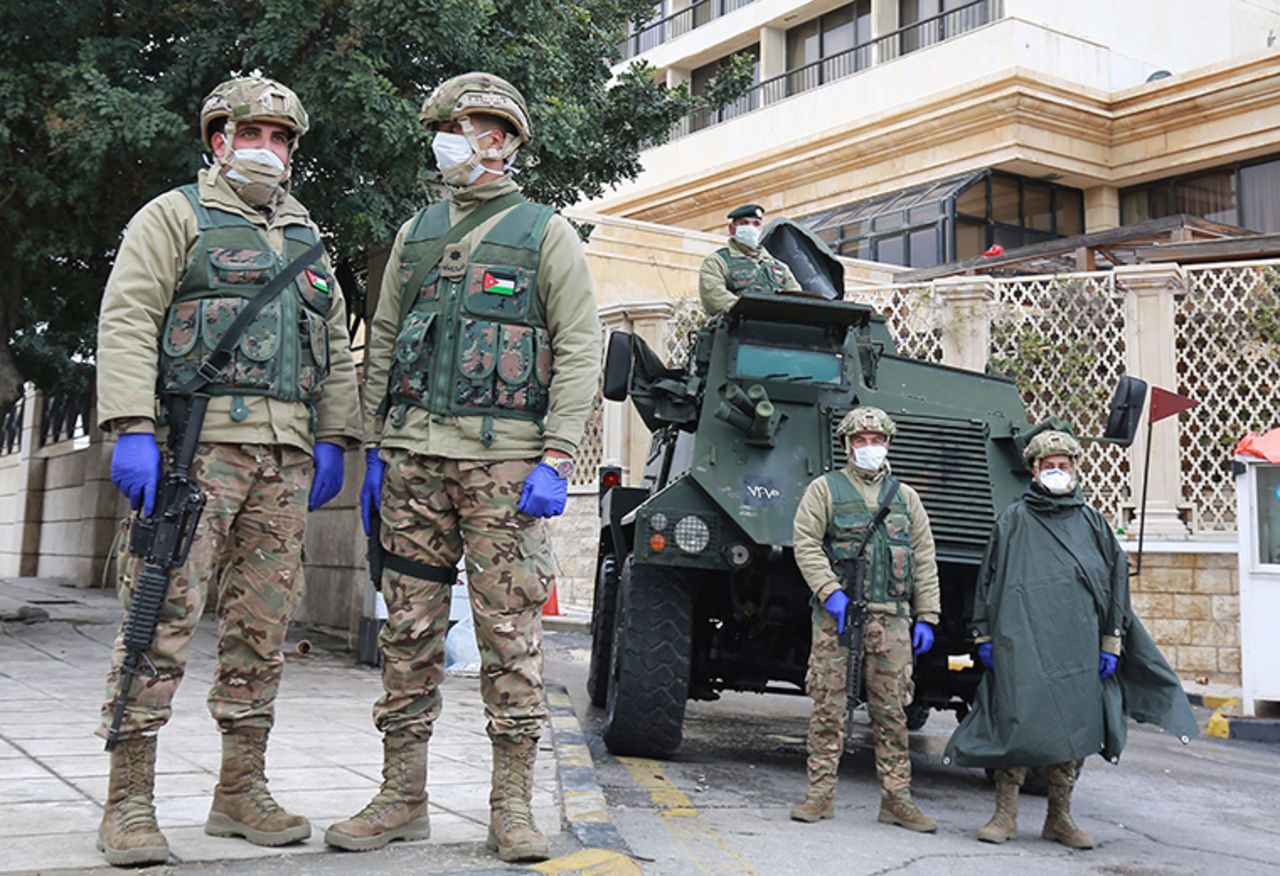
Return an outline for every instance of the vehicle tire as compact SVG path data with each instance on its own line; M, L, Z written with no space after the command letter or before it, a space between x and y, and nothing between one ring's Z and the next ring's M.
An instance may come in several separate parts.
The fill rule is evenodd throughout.
M923 728L929 719L932 709L927 703L916 701L906 706L905 710L906 718L906 723L908 731L917 731Z
M603 708L606 704L617 605L618 581L616 558L611 554L603 554L600 559L594 595L591 628L592 645L587 682L587 688L592 705Z
M1021 790L1026 793L1039 796L1047 796L1048 790L1048 784L1044 769L1040 767L1035 767L1028 770ZM989 782L994 784L995 778L993 769L987 767L984 771ZM1085 761L1081 758L1077 763L1077 777L1083 770Z
M686 577L674 569L638 564L628 555L620 577L603 735L606 746L612 754L666 759L679 747L690 676L692 625L692 598Z

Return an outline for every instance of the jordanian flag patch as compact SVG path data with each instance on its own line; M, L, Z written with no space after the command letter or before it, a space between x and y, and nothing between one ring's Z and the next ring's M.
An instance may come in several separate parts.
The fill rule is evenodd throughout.
M516 280L514 276L506 276L485 270L482 280L482 291L490 294L510 296L516 292Z
M322 292L329 292L329 287L325 278L309 270L305 270L305 274L310 284L316 289Z

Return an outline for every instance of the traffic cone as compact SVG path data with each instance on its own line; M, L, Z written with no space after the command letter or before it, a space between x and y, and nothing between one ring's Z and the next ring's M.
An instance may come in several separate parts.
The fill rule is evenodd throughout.
M541 612L543 616L560 616L557 595L556 586L553 584L548 600L545 602Z

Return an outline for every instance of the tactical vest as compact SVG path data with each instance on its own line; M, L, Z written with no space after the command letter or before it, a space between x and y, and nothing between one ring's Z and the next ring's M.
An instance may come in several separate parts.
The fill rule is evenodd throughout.
M493 418L541 421L547 410L552 361L551 343L537 281L541 246L553 209L523 201L509 209L469 253L465 243L451 244L442 250L439 242L450 230L449 204L441 201L422 209L412 223L402 246L400 270L402 305L399 331L395 343L384 410L395 426L403 425L408 406L416 406L436 414L486 417L480 436L486 448L494 441Z
M735 294L740 295L746 292L757 294L771 294L784 290L786 286L786 271L783 265L769 256L757 261L737 253L729 247L723 247L716 252L726 264L728 273L727 288Z
M200 232L191 257L168 310L162 336L159 378L161 391L173 391L194 377L197 367L209 357L242 308L283 268L299 257L317 240L314 230L303 224L291 224L284 229L284 254L276 255L256 225L241 216L201 204L195 184L180 188L197 215ZM212 395L232 395L231 420L242 421L250 412L243 396L255 395L314 405L330 369L327 318L333 306L336 285L319 260L263 308L245 330L230 362L208 389Z
M866 548L865 598L870 603L907 602L911 595L915 560L911 545L911 522L905 498L899 490L882 525L874 532ZM824 539L829 555L834 561L851 560L877 509L868 507L860 494L842 471L833 471L824 475L831 491L832 511ZM886 476L882 482L879 500L882 502L892 476Z

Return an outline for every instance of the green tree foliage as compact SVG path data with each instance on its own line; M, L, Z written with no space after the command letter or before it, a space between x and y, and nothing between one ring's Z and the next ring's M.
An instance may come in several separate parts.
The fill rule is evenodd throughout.
M663 141L683 114L739 96L751 81L749 65L737 62L703 98L657 85L647 70L636 66L611 79L610 70L627 23L651 15L649 0L149 0L6 0L0 14L0 339L0 410L14 399L24 378L55 392L89 386L100 294L124 225L146 200L195 177L202 151L196 120L202 97L224 78L256 72L279 79L299 93L314 123L295 157L294 188L325 232L354 305L362 298L360 279L370 252L389 243L398 225L425 201L431 151L415 116L423 97L444 78L469 70L484 69L512 80L529 100L537 141L523 156L522 182L530 196L562 207L638 174L640 149Z

